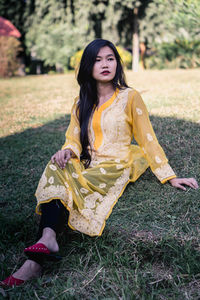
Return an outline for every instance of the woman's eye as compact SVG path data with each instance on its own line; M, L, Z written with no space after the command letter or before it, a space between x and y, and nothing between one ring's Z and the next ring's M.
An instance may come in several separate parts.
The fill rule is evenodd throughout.
M94 61L99 62L100 62L100 59L97 59Z
M111 58L108 58L109 61L113 61L115 59Z

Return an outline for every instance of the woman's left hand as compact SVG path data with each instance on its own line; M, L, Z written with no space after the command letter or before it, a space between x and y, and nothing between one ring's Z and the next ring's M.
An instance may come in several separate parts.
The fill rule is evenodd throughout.
M170 180L169 179L170 184L175 187L179 188L185 191L186 191L186 188L183 186L185 185L190 187L194 189L197 189L199 187L197 182L195 178L174 178Z

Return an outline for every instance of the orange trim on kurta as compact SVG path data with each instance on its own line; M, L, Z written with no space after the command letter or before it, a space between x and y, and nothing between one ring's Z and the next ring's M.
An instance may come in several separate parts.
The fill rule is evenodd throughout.
M92 124L93 129L94 133L94 137L95 137L93 146L96 151L101 145L103 140L103 134L101 126L101 120L102 112L111 105L119 92L119 89L116 89L116 90L110 99L108 100L99 107L99 109L96 108L93 115Z
M161 181L162 184L166 183L168 180L178 177L175 175L173 175L169 177L164 179L164 180Z

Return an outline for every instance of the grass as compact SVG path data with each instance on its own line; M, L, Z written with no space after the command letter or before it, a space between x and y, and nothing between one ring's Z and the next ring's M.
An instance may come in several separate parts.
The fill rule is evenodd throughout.
M4 291L0 290L0 299L77 299L104 300L109 299L138 300L183 300L200 299L200 232L199 221L200 217L199 190L187 189L187 192L177 190L167 184L161 185L149 169L136 183L129 185L115 207L100 238L92 238L67 229L59 236L60 252L64 257L60 263L46 265L42 277L17 288ZM0 278L4 278L20 266L24 261L23 250L25 246L32 244L35 240L38 219L34 214L35 201L34 194L38 181L44 168L50 157L64 143L64 134L70 119L69 113L73 99L77 94L77 86L72 73L67 75L41 76L0 80L1 123L0 154L1 171L0 216ZM199 181L200 167L199 155L200 143L200 101L199 70L169 70L167 71L149 71L138 73L127 72L127 77L130 85L135 87L141 92L150 112L152 122L159 140L166 152L172 166L179 176L194 177Z

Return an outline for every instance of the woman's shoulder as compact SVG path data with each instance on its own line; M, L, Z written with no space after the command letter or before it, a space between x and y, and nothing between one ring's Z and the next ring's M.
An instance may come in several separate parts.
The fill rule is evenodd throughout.
M122 89L121 89L119 93L119 95L121 95L123 97L127 97L128 102L131 102L135 100L133 99L141 98L140 92L134 88L130 87Z
M123 88L120 90L120 94L123 94L121 95L126 94L128 96L133 97L135 95L140 95L139 91L134 88L130 87L126 87L128 88Z

